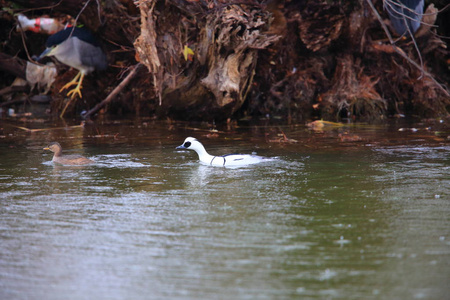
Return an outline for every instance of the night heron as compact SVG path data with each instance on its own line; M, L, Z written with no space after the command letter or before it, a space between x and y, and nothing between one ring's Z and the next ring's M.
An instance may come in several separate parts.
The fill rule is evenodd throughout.
M105 70L108 66L105 53L102 50L99 43L87 29L75 27L69 27L52 35L48 39L46 45L47 49L39 56L38 60L46 56L54 56L62 63L79 70L79 73L69 82L60 89L60 93L63 90L68 88L73 85L77 86L66 94L73 99L77 94L82 97L81 93L82 83L85 75L95 70Z
M417 31L420 26L424 8L424 0L384 0L383 2L386 9L388 13L392 25L397 33L402 36L409 33L412 35Z

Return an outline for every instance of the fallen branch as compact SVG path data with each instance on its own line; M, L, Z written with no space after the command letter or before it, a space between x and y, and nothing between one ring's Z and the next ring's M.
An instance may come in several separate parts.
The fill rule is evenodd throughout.
M4 53L0 53L0 70L8 72L17 77L19 77L26 80L26 71L27 61L19 58L18 57L14 57Z
M137 71L142 64L140 63L139 63L134 66L130 72L122 82L109 94L107 98L106 98L95 106L85 114L82 116L84 119L88 119L91 115L95 113L107 104L112 100L122 91L124 87L128 85L132 78L136 75Z
M24 86L9 86L4 88L0 90L0 97L3 96L13 93L19 93L23 92L24 93L28 93L30 90L30 86L26 85ZM14 100L10 101L4 102L0 104L0 107L7 106L11 104L17 103L17 100ZM19 100L19 102L23 102L23 100Z

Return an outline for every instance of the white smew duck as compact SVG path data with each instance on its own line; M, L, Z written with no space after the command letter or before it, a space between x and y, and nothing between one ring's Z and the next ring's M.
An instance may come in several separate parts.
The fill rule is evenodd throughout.
M198 155L201 163L213 166L242 166L259 163L263 161L267 161L271 159L255 155L243 154L231 154L220 156L215 156L208 154L206 150L202 144L195 138L191 137L187 137L181 146L176 147L176 149L187 149L194 150Z

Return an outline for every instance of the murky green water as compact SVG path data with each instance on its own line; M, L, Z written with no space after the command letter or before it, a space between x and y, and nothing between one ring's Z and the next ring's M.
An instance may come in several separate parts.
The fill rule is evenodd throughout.
M0 143L0 299L448 299L450 292L450 169L448 132L418 127L419 131L399 131L397 126L349 127L313 132L302 126L292 127L266 126L223 129L213 138L207 126L174 125L138 121L127 124L88 125L84 128L31 132L26 132L4 123ZM255 151L260 155L278 157L275 161L244 168L228 169L199 165L195 153L174 150L188 136L198 137L212 154ZM96 165L85 167L60 167L50 163L51 155L41 150L49 141L59 141L68 153L82 154L97 161ZM283 133L298 143L279 143Z

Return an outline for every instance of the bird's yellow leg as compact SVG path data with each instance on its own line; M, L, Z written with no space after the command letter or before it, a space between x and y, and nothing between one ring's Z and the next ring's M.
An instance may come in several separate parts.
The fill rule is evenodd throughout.
M60 115L60 117L62 120L65 113L66 109L67 109L73 99L70 99L66 104Z
M71 97L71 99L75 98L76 94L78 94L81 99L82 97L81 90L82 86L82 82L84 78L84 73L82 73L80 72L81 75L78 82L77 86L73 89L68 92L67 95Z
M66 104L60 115L60 118L63 118L64 115L66 110L70 104L77 94L82 98L81 90L82 86L82 82L84 78L84 74L80 72L74 79L63 87L60 91L74 84L78 84L77 85L74 89L70 90L67 94L67 96L70 96L70 99ZM74 80L78 77L79 77L78 83Z
M81 72L77 72L79 73L69 82L62 87L59 92L63 91L63 90L68 88L69 87L73 85L78 84L78 80L81 75Z

